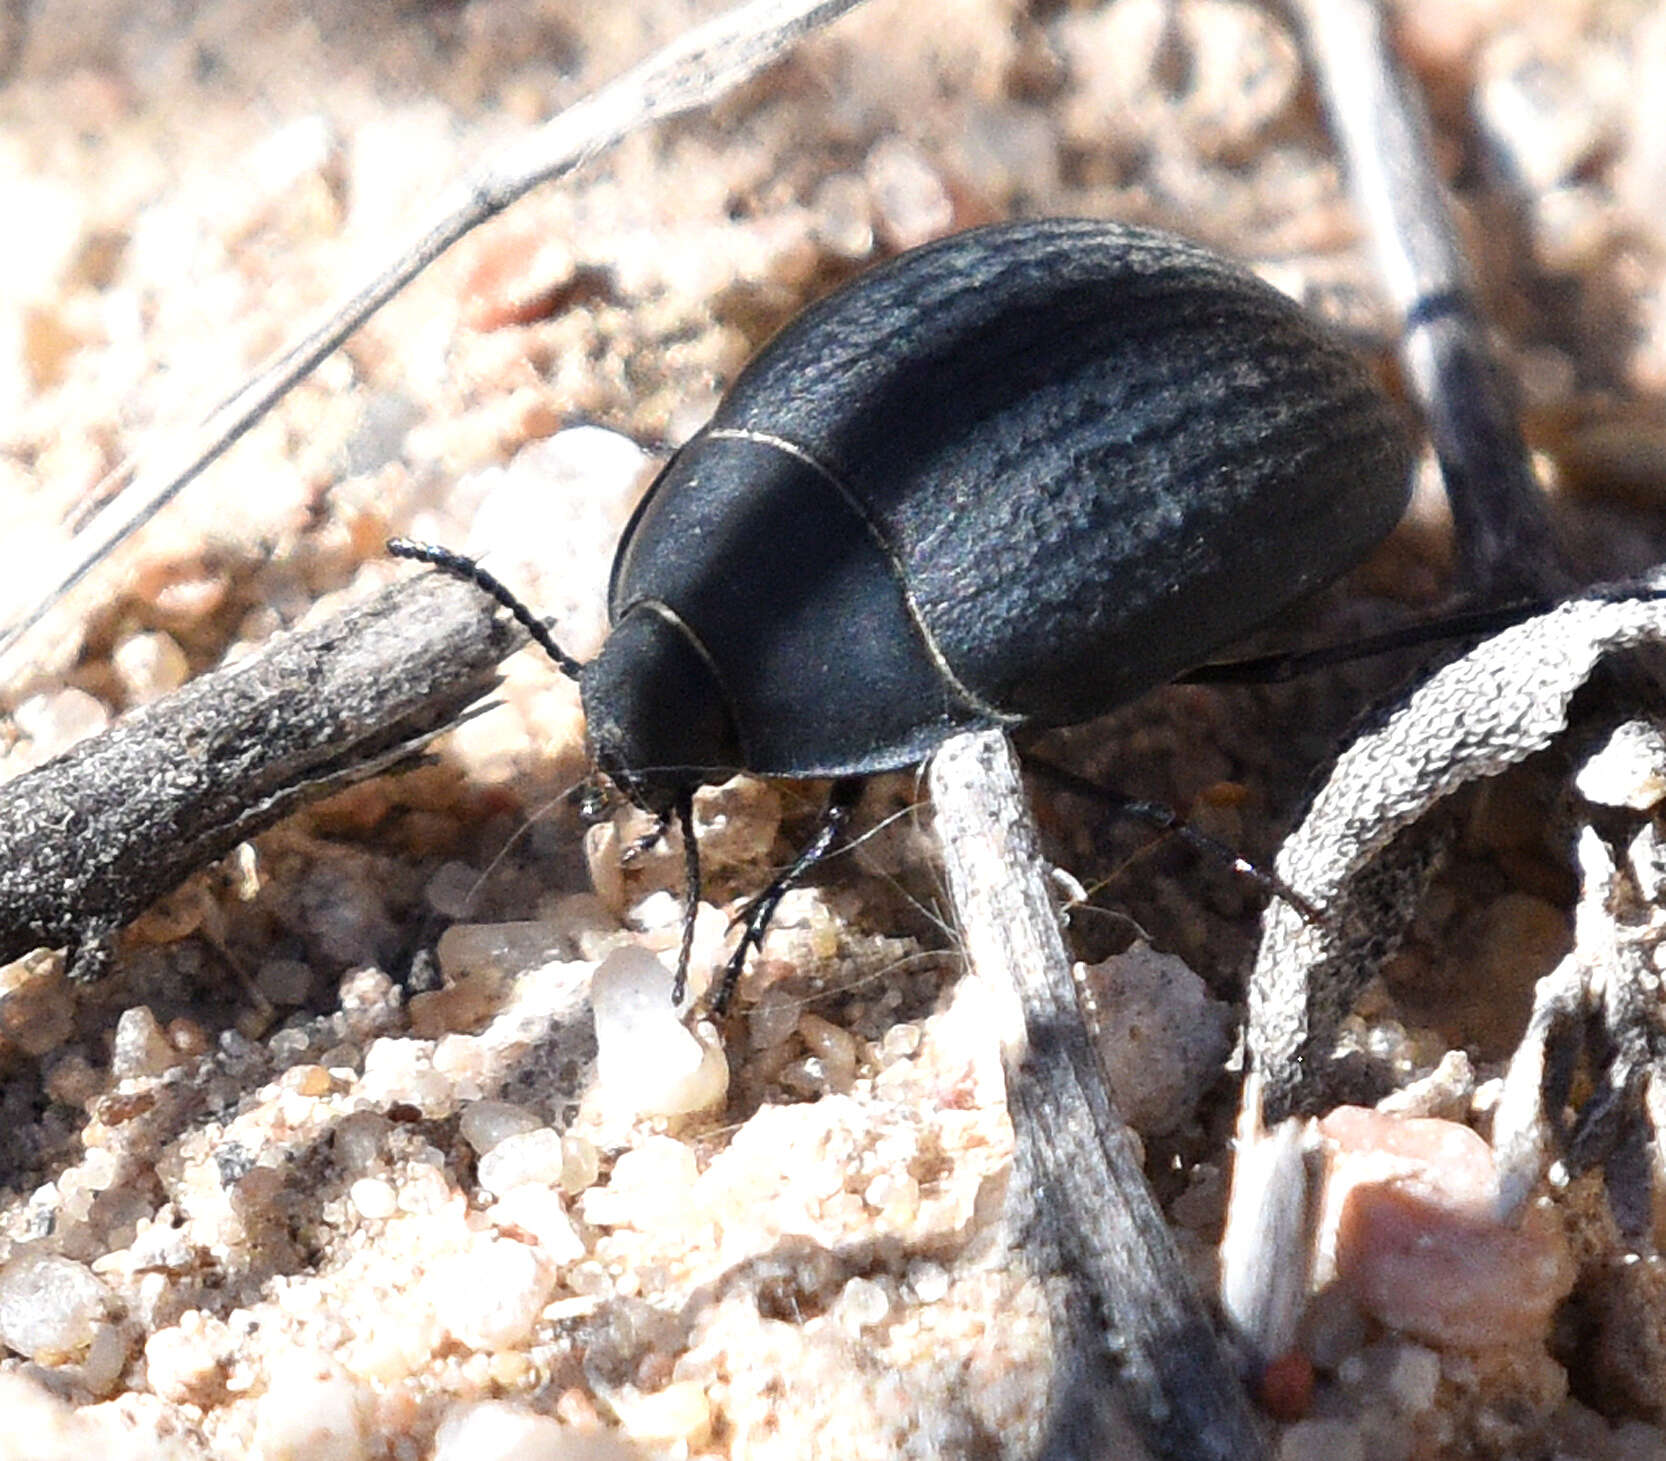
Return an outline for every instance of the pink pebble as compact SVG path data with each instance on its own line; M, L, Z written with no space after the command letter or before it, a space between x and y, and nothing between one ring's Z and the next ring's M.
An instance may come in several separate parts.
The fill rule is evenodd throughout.
M1333 1257L1335 1280L1351 1292L1359 1306L1382 1323L1438 1347L1472 1350L1543 1340L1556 1307L1571 1289L1576 1272L1560 1223L1548 1206L1531 1204L1516 1222L1500 1221L1496 1212L1497 1178L1490 1147L1470 1128L1444 1120L1398 1117L1358 1107L1342 1107L1319 1122L1330 1159L1320 1237L1321 1251Z

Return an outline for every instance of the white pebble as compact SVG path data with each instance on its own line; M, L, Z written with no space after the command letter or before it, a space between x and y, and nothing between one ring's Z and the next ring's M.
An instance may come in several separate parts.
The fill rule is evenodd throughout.
M571 1264L584 1257L587 1251L567 1213L561 1193L544 1187L521 1185L508 1192L492 1208L489 1215L500 1231L510 1231L532 1238L547 1261L559 1265Z
M434 951L443 977L449 985L483 974L512 976L558 957L562 942L560 930L539 920L496 924L454 924L442 934Z
M715 1038L705 1044L683 1026L671 1001L672 974L651 952L631 944L612 951L596 970L591 987L598 1050L597 1065L600 1100L608 1115L626 1120L641 1116L673 1116L717 1106L727 1093L728 1063Z
M1441 1376L1440 1356L1434 1351L1421 1345L1408 1343L1397 1347L1387 1378L1387 1387L1398 1409L1407 1414L1416 1414L1433 1408Z
M632 927L643 932L653 932L657 930L680 930L684 915L680 896L667 889L662 889L647 894L630 911L629 923Z
M1575 786L1581 796L1592 803L1642 812L1654 807L1666 794L1666 736L1657 728L1645 722L1635 721L1621 724L1575 774Z
M603 611L611 555L595 552L593 545L614 540L649 460L639 446L624 435L593 426L577 426L525 446L502 469L479 474L486 489L471 518L465 552L489 558L492 570L514 583L536 583L538 608L561 626L563 646L583 659L595 650L607 630Z
M206 1403L223 1389L224 1375L222 1352L229 1349L229 1338L222 1324L202 1324L200 1311L186 1310L179 1323L153 1332L144 1344L145 1374L151 1392L173 1404Z
M910 1265L908 1272L909 1285L917 1302L926 1304L939 1302L948 1295L950 1284L948 1271L940 1264L927 1260L922 1260Z
M528 1341L554 1285L553 1274L535 1250L523 1243L502 1239L487 1239L441 1264L429 1279L435 1317L454 1338L470 1347L489 1350L508 1349Z
M583 1196L585 1220L600 1226L629 1226L641 1231L689 1212L699 1171L697 1157L690 1147L670 1136L652 1136L617 1158L607 1187L589 1189Z
M113 1393L121 1379L129 1357L128 1344L120 1327L107 1321L95 1324L93 1334L81 1363L80 1384L93 1396L101 1398Z
M159 1076L181 1061L150 1009L141 1005L125 1009L118 1019L113 1042L111 1073L118 1079Z
M185 653L170 635L163 633L139 633L130 636L117 645L112 655L112 665L120 681L129 706L146 704L178 688L189 677L190 667Z
M431 1461L642 1461L641 1450L607 1431L578 1430L506 1402L486 1401L454 1411L439 1425Z
M366 1421L372 1397L358 1384L338 1372L323 1358L301 1354L281 1357L275 1362L268 1388L256 1403L255 1446L263 1461L361 1461L370 1454Z
M913 144L896 137L887 137L878 142L865 160L864 177L882 231L897 249L916 246L947 232L953 222L953 203L942 179L927 157Z
M398 1196L391 1184L379 1178L365 1177L354 1181L349 1188L349 1199L363 1218L370 1220L384 1220L393 1216L398 1210Z
M360 1093L366 1100L376 1104L406 1104L416 1106L427 1119L443 1119L451 1113L455 1103L455 1088L447 1077L433 1068L431 1050L426 1041L390 1037L376 1040L366 1050Z
M13 720L18 730L31 742L30 755L33 760L40 761L59 754L81 740L104 730L109 724L109 712L101 702L87 692L76 689L66 689L28 698L18 705L13 714Z
M649 1442L676 1445L685 1454L690 1449L702 1447L710 1437L712 1419L710 1402L702 1385L693 1381L679 1381L654 1392L621 1399L616 1403L624 1430L634 1438Z
M1353 1422L1334 1420L1304 1420L1288 1426L1280 1438L1277 1461L1365 1461L1364 1440L1359 1430Z
M104 1316L109 1290L86 1266L57 1255L27 1253L0 1267L0 1341L14 1351L43 1363L55 1363L82 1352L91 1343Z
M521 1106L497 1100L477 1100L464 1107L459 1120L459 1133L479 1156L483 1156L507 1138L540 1129L544 1124L536 1114Z
M885 1289L874 1281L858 1276L847 1281L841 1293L838 1308L840 1318L848 1329L858 1332L882 1323L890 1311L890 1299Z
M550 1188L560 1186L567 1159L561 1135L551 1127L539 1126L533 1129L506 1136L480 1157L477 1167L477 1178L480 1186L487 1191L500 1196L517 1187L530 1184Z
M586 1138L569 1133L563 1140L563 1152L564 1162L561 1177L561 1188L569 1195L575 1195L594 1185L600 1173L600 1154L595 1145Z
M862 261L873 251L874 242L868 186L863 179L851 173L838 173L827 178L818 186L811 202L816 240L823 248L840 257Z
M692 1147L669 1136L652 1136L643 1141L641 1145L620 1155L614 1164L612 1185L622 1190L634 1191L646 1196L652 1193L663 1194L662 1203L681 1202L699 1176L698 1159Z

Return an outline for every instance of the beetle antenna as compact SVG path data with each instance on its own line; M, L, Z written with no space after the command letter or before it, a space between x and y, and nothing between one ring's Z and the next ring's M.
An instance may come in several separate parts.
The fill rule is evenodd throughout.
M698 851L693 822L693 787L685 787L677 792L675 811L682 837L684 860L684 877L681 942L672 989L672 1004L679 1007L685 994L701 888L701 880Z
M509 588L472 558L441 546L395 536L387 541L386 548L390 555L426 564L450 576L472 584L509 612L568 678L578 682L584 665L558 647L545 622L539 619Z

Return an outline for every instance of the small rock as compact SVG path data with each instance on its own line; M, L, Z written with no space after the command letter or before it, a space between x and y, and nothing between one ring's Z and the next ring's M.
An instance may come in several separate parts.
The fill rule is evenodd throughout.
M584 1218L599 1226L627 1226L643 1231L687 1214L693 1207L693 1191L699 1175L698 1159L691 1148L671 1137L655 1136L617 1158L608 1186L590 1189L584 1196Z
M712 1426L711 1407L703 1386L690 1380L671 1384L658 1391L619 1403L621 1420L627 1433L646 1442L679 1443L686 1448L699 1448L710 1438Z
M20 703L12 714L17 730L31 742L30 757L37 763L58 755L80 741L106 729L110 720L109 710L98 700L84 691L71 688L31 697Z
M508 1191L492 1208L489 1215L494 1225L501 1231L524 1236L534 1242L545 1259L556 1265L570 1264L584 1257L586 1249L567 1213L563 1197L558 1191L545 1187L523 1184Z
M436 1319L458 1341L473 1348L493 1350L515 1347L528 1341L554 1286L553 1273L537 1252L525 1244L505 1239L483 1239L466 1252L444 1261L430 1276L428 1283Z
M534 1113L523 1107L506 1102L491 1100L473 1101L463 1109L459 1122L459 1133L481 1158L508 1138L536 1131L544 1127L542 1120Z
M645 1453L616 1434L601 1430L580 1430L508 1403L492 1401L475 1404L453 1412L441 1424L435 1439L433 1461L645 1461Z
M367 1177L355 1180L349 1187L349 1200L364 1219L375 1221L384 1220L393 1216L398 1210L398 1198L395 1189L386 1181L379 1178Z
M874 238L869 190L865 180L852 173L834 173L817 186L810 205L814 218L814 236L821 247L837 257L854 260L864 260L873 252Z
M1666 796L1666 734L1648 722L1630 721L1619 726L1577 772L1574 784L1581 797L1596 804L1641 812L1650 810Z
M105 1314L110 1292L86 1266L60 1256L27 1252L0 1267L0 1341L16 1352L44 1364L60 1363L83 1352L91 1343Z
M332 1136L332 1148L337 1165L346 1173L365 1173L383 1159L392 1124L385 1115L372 1111L355 1111L342 1118L335 1126Z
M366 1050L360 1095L369 1102L383 1106L404 1105L416 1106L427 1119L442 1119L450 1114L455 1104L455 1090L450 1080L433 1068L430 1048L425 1041L384 1037L373 1042Z
M495 924L452 924L440 937L435 952L442 976L450 985L485 976L503 979L562 956L563 941L560 930L547 923L534 920Z
M537 589L531 601L560 628L562 648L582 659L595 652L606 632L604 608L611 554L597 554L594 545L615 540L649 460L634 440L597 426L575 426L521 448L506 466L479 473L481 497L471 519L465 550L475 557L487 557L492 570L518 586L526 583Z
M171 635L159 631L131 635L118 644L112 655L112 664L120 681L129 706L147 704L180 687L190 675L188 657Z
M112 1073L118 1080L160 1076L179 1063L179 1057L162 1028L148 1007L136 1006L124 1010L117 1022L112 1051Z
M943 180L931 163L913 144L893 135L878 142L865 160L864 175L880 228L891 245L900 250L917 246L947 233L954 223L954 206Z
M738 776L720 784L702 787L695 795L694 808L696 831L703 868L758 865L769 857L780 826L782 811L780 791L768 782L752 776Z
M597 968L591 985L597 1044L598 1097L607 1114L623 1120L648 1115L675 1116L709 1108L721 1102L727 1093L728 1064L715 1036L705 1044L683 1025L671 1000L672 973L659 959L639 946L628 945L612 951Z
M262 1461L364 1461L370 1454L367 1420L373 1402L370 1393L339 1371L325 1358L301 1353L282 1355L274 1364L268 1388L256 1403L255 1442Z
M477 1168L477 1177L480 1187L500 1197L516 1187L530 1184L550 1188L560 1186L567 1161L562 1135L549 1126L541 1126L507 1135L480 1157Z
M594 1144L584 1137L569 1133L562 1139L564 1163L561 1178L562 1190L569 1195L575 1195L594 1185L600 1173L600 1154Z
M1079 970L1097 1003L1097 1040L1113 1096L1122 1115L1135 1130L1152 1136L1173 1131L1189 1120L1199 1098L1218 1074L1230 1047L1230 1010L1209 996L1204 982L1180 960L1137 943L1124 953Z
M1363 1437L1354 1422L1339 1420L1303 1420L1288 1426L1279 1438L1278 1461L1366 1461Z
M1331 1155L1320 1227L1321 1262L1330 1259L1336 1279L1380 1322L1440 1348L1475 1350L1534 1342L1544 1337L1555 1309L1573 1286L1575 1267L1555 1212L1541 1204L1531 1205L1515 1227L1496 1218L1497 1176L1491 1150L1476 1132L1456 1123L1426 1118L1399 1118L1358 1107L1341 1107L1318 1123Z
M1422 1345L1407 1343L1396 1347L1388 1373L1386 1387L1398 1410L1406 1414L1416 1414L1430 1409L1434 1404L1441 1376L1440 1356Z
M441 865L429 879L424 888L424 899L430 909L453 922L468 917L482 884L482 875L478 870L465 863L451 861Z
M151 1333L144 1346L146 1376L152 1392L177 1404L207 1405L219 1398L224 1391L226 1371L222 1356L231 1354L230 1336L224 1325L195 1310L188 1310L177 1324Z
M837 1315L847 1328L857 1333L883 1323L891 1311L890 1297L884 1287L868 1278L856 1276L846 1282L837 1302Z
M274 1005L291 1008L301 1006L310 998L313 984L313 971L309 965L299 960L279 958L264 961L256 972L255 981L261 992Z
M111 1395L120 1383L129 1358L128 1340L120 1326L109 1322L96 1324L91 1339L81 1361L79 1384L94 1397L101 1398Z

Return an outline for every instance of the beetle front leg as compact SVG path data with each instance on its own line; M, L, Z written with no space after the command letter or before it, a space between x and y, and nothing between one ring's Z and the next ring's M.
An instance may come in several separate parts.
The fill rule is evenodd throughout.
M745 905L735 921L745 923L741 939L726 964L709 1009L714 1016L721 1016L732 998L750 952L759 947L785 893L802 883L813 866L827 858L849 820L864 784L860 778L844 778L834 782L828 803L813 837L786 869L779 873L761 893Z

